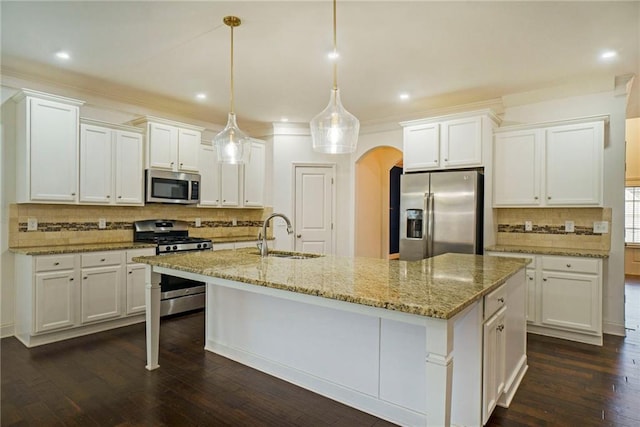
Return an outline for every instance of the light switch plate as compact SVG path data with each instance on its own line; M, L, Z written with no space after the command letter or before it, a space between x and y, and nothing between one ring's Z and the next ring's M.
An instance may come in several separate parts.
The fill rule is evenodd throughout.
M525 231L532 231L532 221L525 221Z
M576 232L575 231L575 225L574 221L565 221L565 232L570 233Z
M106 219L104 218L99 218L98 223L99 230L100 229L105 229L106 227Z
M237 220L236 218L232 218L232 226L237 226Z
M609 232L609 225L608 221L598 221L593 223L593 232L595 233L604 234L608 234Z
M201 218L195 218L195 226L197 227L201 227Z
M36 218L28 218L27 225L27 231L37 231L38 227L38 222Z

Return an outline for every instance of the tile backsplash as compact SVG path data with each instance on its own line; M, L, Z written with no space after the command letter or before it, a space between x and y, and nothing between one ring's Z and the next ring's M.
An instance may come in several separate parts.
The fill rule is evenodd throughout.
M134 207L38 204L11 204L9 215L9 247L20 247L118 242L133 241L133 221L148 219L175 219L190 222L189 235L194 237L223 238L257 236L264 220L273 210L269 207L263 209L203 208L157 204ZM28 218L35 218L38 224L37 231L28 231ZM106 219L106 226L103 230L99 228L99 218ZM201 227L195 227L196 218L201 218Z
M507 209L496 209L496 223L498 224L496 244L501 245L577 248L600 250L610 250L610 233L603 234L593 233L593 223L599 221L607 221L611 230L611 208L509 208ZM574 221L574 232L565 232L565 221ZM525 231L525 221L532 221L532 231Z

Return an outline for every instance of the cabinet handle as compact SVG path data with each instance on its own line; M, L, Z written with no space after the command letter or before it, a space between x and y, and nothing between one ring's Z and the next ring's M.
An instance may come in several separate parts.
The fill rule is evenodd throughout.
M497 326L497 330L501 332L502 331L504 330L504 326L505 325L501 324Z
M501 297L497 299L497 301L503 304L504 303L504 299L505 298Z
M56 266L60 264L59 262L54 262L54 266Z
M571 268L571 264L566 264L567 269L568 268Z

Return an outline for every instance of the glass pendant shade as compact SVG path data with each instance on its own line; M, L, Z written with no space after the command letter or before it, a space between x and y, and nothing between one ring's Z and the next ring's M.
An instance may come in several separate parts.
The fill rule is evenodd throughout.
M359 131L359 120L345 109L342 105L340 100L339 89L335 88L331 90L329 105L324 110L311 120L310 125L313 147L314 151L322 153L337 154L353 153L356 148Z
M251 148L251 138L239 129L236 123L236 117L234 113L229 113L226 127L213 138L213 142L217 155L217 159L218 163L237 164L249 163Z

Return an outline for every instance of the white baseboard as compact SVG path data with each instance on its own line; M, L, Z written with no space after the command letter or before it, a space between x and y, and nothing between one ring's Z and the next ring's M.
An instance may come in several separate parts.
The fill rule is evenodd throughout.
M9 324L7 324L0 326L0 338L5 338L9 337L14 336L14 332L15 328L13 323Z
M210 351L283 380L321 395L391 422L404 426L427 425L426 414L419 413L390 403L373 396L340 385L327 380L242 350L230 347L212 340L207 340L205 350Z
M604 322L603 325L603 333L620 336L626 336L625 325L616 323Z
M518 369L515 371L510 383L508 386L505 386L505 390L500 398L497 403L497 405L506 408L508 408L515 395L524 376L528 369L527 356L524 354L519 363Z
M585 333L575 332L529 324L527 326L527 332L530 333L568 340L594 345L603 346L603 339L602 335L598 335Z

